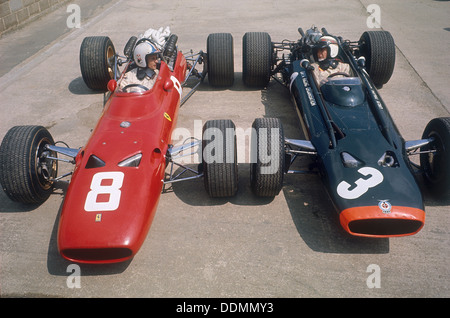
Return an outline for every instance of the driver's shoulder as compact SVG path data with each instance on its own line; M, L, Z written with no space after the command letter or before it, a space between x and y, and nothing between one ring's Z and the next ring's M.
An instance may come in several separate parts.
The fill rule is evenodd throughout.
M126 75L131 76L137 76L137 74L138 68L136 68L138 67L134 68L126 72L125 75L126 77Z
M350 69L350 65L344 62L339 62L338 67L339 71L351 70Z
M126 72L123 76L122 81L123 84L128 83L129 83L137 81L137 68L131 70Z

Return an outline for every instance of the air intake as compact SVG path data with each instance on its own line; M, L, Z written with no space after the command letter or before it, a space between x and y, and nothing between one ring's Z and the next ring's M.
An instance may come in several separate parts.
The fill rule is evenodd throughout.
M91 155L88 160L85 167L87 169L103 167L105 166L105 162L101 159L94 155Z
M361 220L357 220L349 222L348 226L351 233L355 234L373 236L400 236L412 234L416 233L422 227L423 223L417 220L393 219L365 219Z
M118 262L126 260L132 256L132 251L128 248L95 248L91 249L85 248L80 249L66 249L61 251L61 253L64 257L73 261L83 262L88 263L97 263Z
M140 163L142 156L141 152L124 160L119 163L118 166L123 167L138 167Z

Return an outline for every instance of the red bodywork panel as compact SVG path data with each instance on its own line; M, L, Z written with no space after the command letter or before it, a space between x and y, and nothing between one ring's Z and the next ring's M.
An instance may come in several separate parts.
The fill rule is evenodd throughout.
M145 240L156 210L162 189L166 163L165 155L171 140L171 135L176 123L180 103L181 87L186 71L186 61L182 54L178 53L173 73L163 61L156 82L152 89L143 93L126 93L114 91L105 106L103 113L86 145L78 154L73 175L63 204L58 231L58 248L62 256L68 260L83 263L108 263L124 261L134 256ZM125 160L131 158L131 163L127 164Z

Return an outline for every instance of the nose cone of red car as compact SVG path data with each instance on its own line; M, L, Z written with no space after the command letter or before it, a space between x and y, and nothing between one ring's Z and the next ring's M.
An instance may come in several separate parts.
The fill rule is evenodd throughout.
M74 183L70 188L71 194L66 196L67 200L64 204L61 216L58 235L58 247L62 256L71 261L83 263L110 263L124 261L133 257L141 246L147 234L155 213L159 197L150 195L152 193L161 193L161 178L157 179L142 184L151 184L149 188L143 188L141 184L133 181L142 180L142 176L135 175L138 170L125 172L120 171L110 172L99 172L82 176L88 180L91 179L91 186L86 192L84 188L77 189ZM81 177L76 180L81 182Z
M68 260L80 263L108 263L121 262L132 258L137 252L145 239L155 214L161 191L164 166L161 160L152 160L140 154L136 154L123 163L123 167L100 167L104 165L92 156L88 160L87 167L92 163L93 168L84 168L76 169L74 174L65 199L60 219L58 233L58 248L61 255ZM145 161L155 163L137 166L134 161ZM159 155L164 161L163 156Z
M424 224L425 220L425 213L422 209L392 205L387 201L381 201L377 206L372 206L349 208L340 213L340 222L343 228L349 233L356 236L373 237L391 237L413 235L420 231Z

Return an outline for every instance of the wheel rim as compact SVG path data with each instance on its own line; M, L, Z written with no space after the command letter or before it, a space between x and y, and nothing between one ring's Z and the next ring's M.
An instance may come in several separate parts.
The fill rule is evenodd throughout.
M44 138L39 141L36 149L35 160L35 165L34 170L37 177L37 180L42 189L47 190L53 185L52 179L56 177L57 169L57 164L56 160L46 158L49 156L56 157L56 153L46 149L46 145L52 144L48 138Z
M433 182L437 182L441 179L442 175L440 167L441 167L442 156L443 150L443 144L439 134L433 131L429 134L429 138L434 138L434 140L430 146L430 151L434 151L427 154L425 160L426 166L425 173L428 179Z
M113 68L111 64L111 60L114 56L115 54L114 49L110 46L108 46L107 51L107 55L106 53L107 60L108 72L111 78L113 78L114 74L114 72Z

